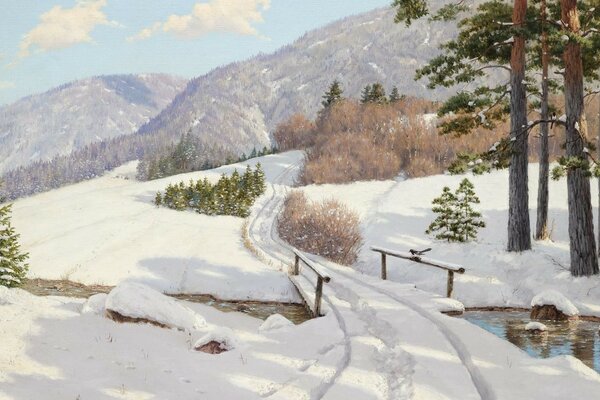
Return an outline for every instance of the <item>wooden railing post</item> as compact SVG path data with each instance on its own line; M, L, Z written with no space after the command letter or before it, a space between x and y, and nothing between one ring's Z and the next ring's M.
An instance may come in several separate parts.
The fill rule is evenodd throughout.
M454 271L450 270L448 270L447 290L447 297L450 298L451 298L453 293L454 277Z
M387 270L386 259L386 255L385 253L381 253L381 279L383 280L387 280Z
M323 278L319 277L318 277L316 289L315 300L315 317L319 317L321 314L321 304L323 289Z
M296 253L295 258L293 274L294 275L296 276L299 275L299 265L300 259L298 255Z

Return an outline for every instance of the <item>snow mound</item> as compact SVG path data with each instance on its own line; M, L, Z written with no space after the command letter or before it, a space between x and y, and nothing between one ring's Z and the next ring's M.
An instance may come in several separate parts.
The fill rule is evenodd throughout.
M104 293L100 293L92 296L83 304L81 311L82 314L91 314L100 315L104 314L106 302L108 295Z
M112 290L106 298L106 309L117 313L123 316L131 318L153 321L171 328L177 328L188 332L192 332L206 327L206 321L199 315L190 309L182 305L180 302L142 284L136 283L123 283Z
M283 316L279 314L275 314L268 317L259 328L259 332L266 332L276 330L284 327L293 326L293 323Z
M525 327L526 330L529 331L540 331L544 332L547 331L547 326L539 322L529 322Z
M15 288L8 288L0 285L0 305L9 305L30 303L35 296L21 289Z
M194 349L198 350L211 343L212 342L218 343L222 351L230 351L236 348L240 347L240 343L236 337L231 329L222 327L220 328L215 328L210 332L201 337L194 345Z
M579 315L579 311L572 302L559 292L554 290L547 290L542 292L534 297L531 302L532 307L538 306L551 305L555 306L559 311L568 316L575 316Z

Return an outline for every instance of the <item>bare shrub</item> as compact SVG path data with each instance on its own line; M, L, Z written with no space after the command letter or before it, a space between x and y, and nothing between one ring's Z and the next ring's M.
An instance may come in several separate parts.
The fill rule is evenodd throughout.
M302 192L294 191L289 194L285 201L283 211L278 220L278 228L280 237L298 249L310 253L322 256L337 263L345 265L352 265L357 260L359 251L363 243L360 231L358 215L346 206L335 200L327 200L320 202L310 202Z
M296 149L305 149L313 145L315 136L314 129L314 123L307 118L302 114L295 114L284 122L278 125L273 135L276 143L279 150L284 151Z
M479 129L471 134L462 136L448 135L439 135L436 125L440 122L436 118L437 104L421 99L407 98L391 104L361 104L357 101L347 99L321 111L313 124L309 140L301 142L307 152L306 162L298 183L302 185L331 183L338 184L364 180L381 180L392 179L401 173L409 177L420 177L443 173L460 152L485 152L511 130L507 121L500 122L494 130ZM564 140L560 132L556 130L550 140L550 148L552 159L562 152L560 145ZM532 162L537 159L539 149L537 131L530 134L530 155ZM297 117L282 126L281 132L293 131L292 126L307 126L308 122Z

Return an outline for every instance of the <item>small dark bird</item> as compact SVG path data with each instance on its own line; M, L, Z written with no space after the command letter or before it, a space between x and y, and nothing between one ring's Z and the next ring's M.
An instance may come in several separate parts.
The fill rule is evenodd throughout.
M550 118L552 122L551 121L550 128L551 129L553 129L554 125L554 121L556 120L556 114L557 113L553 112Z
M419 256L432 250L431 248L429 248L422 250L418 250L410 249L409 252L413 255L417 255Z

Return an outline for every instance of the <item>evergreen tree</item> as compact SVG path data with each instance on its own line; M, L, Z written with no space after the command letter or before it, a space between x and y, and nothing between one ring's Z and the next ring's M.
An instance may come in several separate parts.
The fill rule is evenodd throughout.
M456 199L456 209L457 219L456 232L462 239L459 241L467 242L477 238L477 232L479 228L485 227L485 223L481 219L482 215L471 207L472 204L479 204L480 200L476 195L474 189L474 185L466 178L460 183L459 187L455 193Z
M432 211L438 215L428 228L425 234L430 234L437 232L434 237L439 240L445 240L449 242L466 242L477 238L477 232L479 228L485 227L485 223L481 219L481 214L472 208L472 204L479 204L480 200L475 193L473 184L468 179L464 179L460 184L456 191L452 193L449 187L444 187L443 192L441 196L433 200L433 206Z
M402 100L403 96L401 96L397 87L395 86L394 86L390 94L389 98L389 102L391 103L395 103L401 100Z
M384 86L380 83L379 82L374 84L371 88L370 101L370 102L378 104L386 104L388 101L386 93Z
M161 206L163 202L162 195L163 194L159 191L158 193L157 191L154 202L157 207Z
M266 190L266 181L264 172L260 163L258 163L255 168L253 175L252 189L251 190L253 195L255 199L261 196Z
M434 199L432 203L433 205L432 211L438 215L434 221L429 226L425 233L429 235L437 232L434 237L439 240L445 240L449 242L459 241L459 237L455 229L456 212L457 204L457 199L455 195L449 187L444 187L441 196Z
M361 93L361 103L365 104L371 102L371 99L372 87L369 83L363 90Z
M330 107L339 101L343 99L343 90L341 84L338 80L335 80L330 86L328 91L324 94L322 104L325 109Z
M29 266L26 262L29 254L21 252L19 241L19 236L11 225L11 205L5 205L0 207L0 286L11 287L16 287L23 283Z

